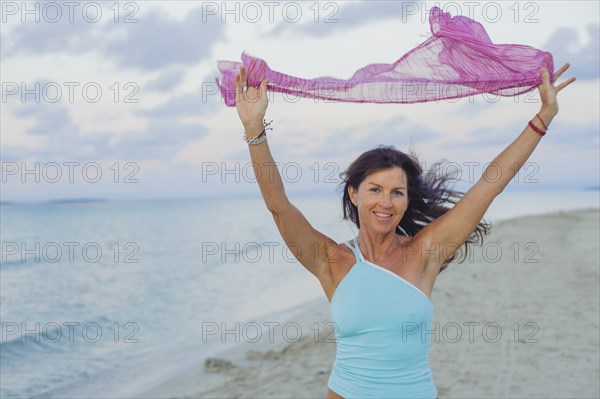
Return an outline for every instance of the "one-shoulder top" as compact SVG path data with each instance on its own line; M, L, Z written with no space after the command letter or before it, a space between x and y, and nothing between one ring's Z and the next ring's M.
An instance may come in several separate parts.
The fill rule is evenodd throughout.
M346 399L357 398L423 398L436 399L437 392L429 365L429 352L433 306L431 300L418 288L392 271L365 260L354 237L355 247L346 242L355 254L356 262L339 284L330 303L332 320L336 328L337 348L336 358L327 384L329 388Z

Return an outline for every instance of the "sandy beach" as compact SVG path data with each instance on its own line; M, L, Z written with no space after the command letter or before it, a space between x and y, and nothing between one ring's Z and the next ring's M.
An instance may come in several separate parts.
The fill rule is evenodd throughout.
M430 363L439 398L598 398L600 394L600 292L599 282L600 254L600 214L598 208L523 217L495 223L484 247L473 247L472 259L462 264L452 264L438 277L432 296L434 307ZM324 398L328 379L335 356L335 344L327 300L324 294L320 299L309 304L285 323L272 328L273 338L244 343L204 360L193 369L159 384L137 397L147 398ZM253 336L248 327L246 338ZM255 322L264 327L265 320Z

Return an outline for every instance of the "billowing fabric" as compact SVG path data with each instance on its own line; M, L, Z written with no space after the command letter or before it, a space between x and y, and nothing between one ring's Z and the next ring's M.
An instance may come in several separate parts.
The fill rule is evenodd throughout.
M246 68L248 85L258 87L263 77L269 80L267 90L303 97L346 102L389 103L414 103L456 98L485 93L506 96L513 96L531 91L542 83L541 67L546 66L550 75L550 81L554 82L552 54L529 46L514 44L493 44L481 24L464 16L451 17L449 13L444 13L437 7L432 7L429 18L432 36L392 64L372 64L360 69L348 80L326 77L304 79L287 75L270 69L265 61L244 52L241 58ZM235 77L241 63L232 61L218 61L217 66L221 76L216 81L227 106L235 106Z
M365 260L354 238L355 246L345 243L355 254L356 262L338 285L330 304L331 316L336 329L336 358L327 384L330 389L346 399L359 398L398 399L405 398L436 399L437 392L429 365L430 336L435 333L432 328L433 306L429 298L418 288L392 271Z

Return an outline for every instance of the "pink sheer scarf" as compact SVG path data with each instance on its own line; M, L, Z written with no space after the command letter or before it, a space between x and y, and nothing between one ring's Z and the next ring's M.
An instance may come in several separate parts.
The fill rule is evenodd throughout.
M437 6L430 11L429 20L432 36L392 64L372 64L360 69L348 80L325 77L305 79L287 75L270 69L264 60L242 53L242 61L246 68L248 84L257 87L264 78L269 80L267 90L303 97L345 102L392 103L414 103L456 98L485 93L506 96L515 96L532 90L541 84L541 67L545 65L550 74L550 80L554 82L552 54L529 46L514 44L493 44L481 24L464 16L451 17L449 13L443 13ZM232 61L218 61L218 68L221 75L216 81L227 106L235 106L235 76L241 63Z

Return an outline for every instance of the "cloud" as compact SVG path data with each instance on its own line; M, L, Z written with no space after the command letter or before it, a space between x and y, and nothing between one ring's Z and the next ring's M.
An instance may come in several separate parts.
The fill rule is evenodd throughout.
M39 22L35 22L34 17L30 16L25 23L19 23L12 27L7 33L3 33L2 50L1 54L3 59L23 54L41 55L63 53L81 53L90 51L95 47L90 45L95 37L100 36L105 27L100 23L96 24L87 22L81 19L77 19L70 23L68 17L63 16L56 22L50 22L42 18ZM35 6L40 7L38 2Z
M313 14L311 14L310 22L299 24L290 23L286 21L275 27L268 35L287 33L295 35L301 34L320 37L327 35L335 34L341 31L356 28L374 22L380 22L385 19L395 19L406 18L410 16L407 11L418 9L420 2L410 1L355 1L340 3L333 2L328 6L319 6L320 14L318 22L315 23ZM315 13L314 8L305 11Z
M72 22L65 16L54 23L43 20L39 23L30 22L18 24L11 29L2 42L2 57L5 59L19 55L32 55L37 56L63 54L73 54L78 55L95 52L114 60L117 64L124 67L154 70L177 64L192 64L209 57L213 45L224 36L224 25L213 19L202 24L202 10L198 8L191 10L181 22L158 9L143 9L135 15L137 23L114 23L109 3L103 4L103 19L97 23L90 23L81 18L77 18Z
M490 146L496 146L507 145L514 140L517 136L524 128L522 121L512 121L502 126L496 125L482 125L467 133L464 140L460 140L455 138L439 143L440 147L449 149L454 148L474 148Z
M189 124L180 122L177 118L167 117L151 117L148 122L148 128L142 131L130 131L121 135L119 140L109 147L106 146L102 149L106 155L111 156L116 152L120 153L123 157L133 159L149 159L153 158L162 159L167 159L171 157L188 143L201 137L207 133L205 127L199 123L193 123Z
M107 131L91 134L83 134L77 125L73 121L69 115L69 108L59 103L54 104L44 103L24 103L17 107L14 112L17 116L24 117L34 121L33 126L27 129L27 134L43 136L45 140L44 145L39 148L27 150L20 148L4 147L3 152L3 159L17 161L26 158L33 158L41 161L67 159L71 160L136 159L168 158L184 147L187 142L196 140L206 134L206 129L199 123L183 123L177 116L161 115L149 115L146 128L141 130L131 130L121 133Z
M454 139L446 142L440 143L440 147L448 148L477 148L489 146L506 146L516 139L520 133L527 126L521 121L513 121L501 126L482 126L467 133L465 140L458 140ZM556 145L565 146L573 146L583 148L593 145L598 146L598 132L600 129L598 120L584 125L579 125L557 121L552 123L551 131L547 135L553 134L549 140Z
M285 159L306 159L319 158L324 159L339 158L351 153L361 153L381 145L392 145L401 150L406 150L414 144L425 142L439 137L440 133L422 125L408 124L406 118L400 116L378 123L374 123L366 126L346 127L335 130L322 140L317 147L306 145L304 148L293 142L275 142L270 145L274 152ZM301 133L296 134L290 132L291 136L303 137Z
M27 134L42 136L44 137L44 145L32 150L25 151L20 149L19 151L11 150L10 153L14 156L18 154L25 157L33 157L43 160L48 160L58 157L62 158L66 156L80 156L84 158L89 155L90 141L95 141L98 139L92 139L82 136L79 130L70 117L68 113L68 108L59 103L50 103L44 102L36 103L26 102L15 106L13 113L19 117L23 117L33 121L33 125L26 130Z
M560 121L553 123L546 136L546 137L551 138L550 141L556 145L565 146L576 147L584 149L594 148L598 148L600 136L600 121L597 120L586 124L579 124L571 122L568 123Z
M572 65L567 72L569 76L577 76L578 79L590 79L595 80L600 78L600 25L596 23L587 25L587 29L589 38L587 45L583 46L576 29L565 27L558 28L550 37L545 45L541 47L552 53L554 58L554 64L555 70L559 69L564 63L568 62Z
M138 114L144 116L181 117L185 116L190 117L196 117L207 114L214 111L219 107L224 107L222 98L216 87L216 84L207 77L203 82L205 83L194 93L187 93L175 97L162 104L150 109L139 111Z
M184 71L180 69L175 70L170 70L163 72L155 79L147 83L145 87L146 90L153 90L161 92L168 92L181 83L184 75Z
M223 37L224 25L212 19L202 24L202 10L198 8L190 11L182 21L166 18L164 12L153 10L139 17L139 23L131 24L125 31L126 35L103 43L104 53L113 58L121 65L127 67L136 67L144 69L159 69L169 65L178 63L189 64L199 61L210 56L213 44Z
M386 121L381 125L374 126L369 134L364 138L358 142L359 147L366 149L381 144L392 145L399 149L402 148L407 148L412 145L428 141L439 137L441 134L421 125L407 125L404 117L398 117Z
M77 111L78 107L74 104L27 101L23 103L15 101L11 103L10 111L17 117L34 123L24 131L28 134L44 138L43 145L35 148L29 148L4 145L2 149L3 160L17 161L29 158L49 161L59 159L80 160L117 158L124 159L137 159L168 158L173 156L190 142L196 141L208 133L203 124L197 121L198 117L215 111L219 107L223 107L219 93L211 95L212 91L201 86L194 92L172 97L164 103L149 109L137 111L136 115L147 121L142 129L116 132L107 130L85 135L69 114ZM182 71L175 70L161 75L155 82L173 81L181 77ZM42 78L37 80L42 87L50 80Z

